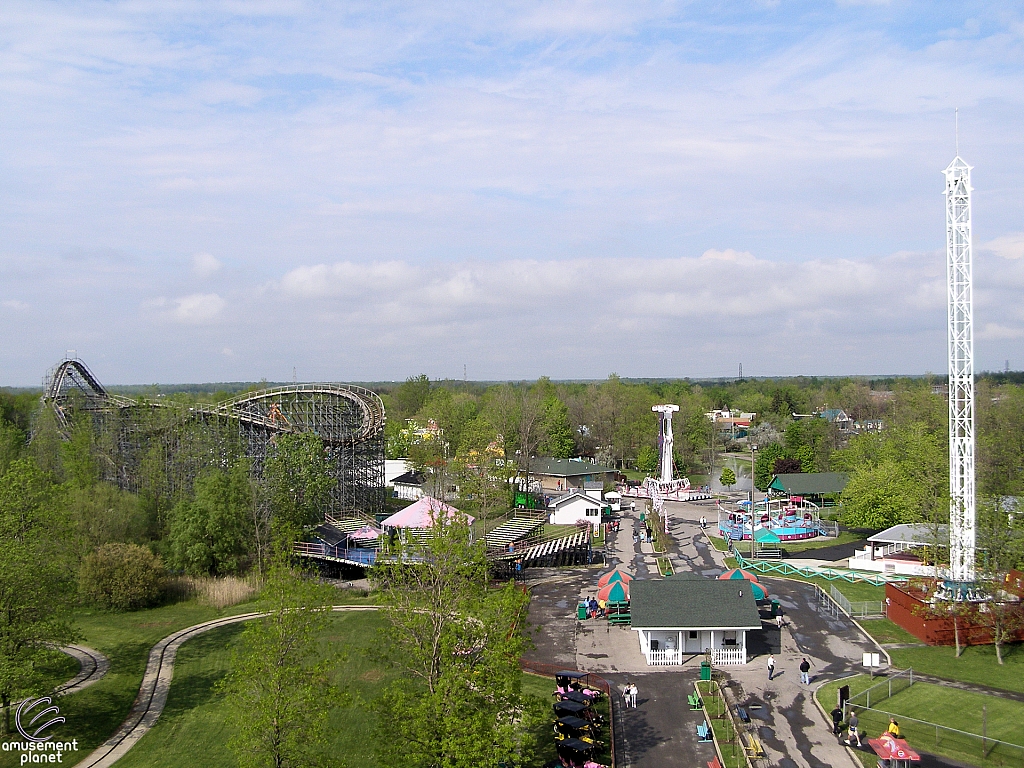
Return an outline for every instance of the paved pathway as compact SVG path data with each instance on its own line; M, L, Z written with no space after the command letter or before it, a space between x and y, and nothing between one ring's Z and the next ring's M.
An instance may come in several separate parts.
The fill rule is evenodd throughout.
M55 689L55 694L61 696L75 693L97 682L109 672L110 662L102 653L83 645L69 645L59 648L62 652L76 659L80 665L80 671L75 677Z
M205 622L180 630L159 641L151 651L140 689L129 715L116 733L78 764L74 768L107 768L121 758L156 722L165 706L173 674L173 666L177 650L186 641L198 635L213 629L267 615L262 613L246 613ZM377 606L334 606L333 611L379 610Z

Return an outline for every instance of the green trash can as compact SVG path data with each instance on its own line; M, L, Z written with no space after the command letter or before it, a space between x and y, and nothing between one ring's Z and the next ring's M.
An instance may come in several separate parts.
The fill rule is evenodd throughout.
M577 607L577 616L578 620L583 621L587 619L587 615L588 609L586 603L580 603Z
M776 600L771 600L771 617L774 618L778 615L780 606L779 602Z
M706 661L702 661L700 669L700 681L711 681L711 664Z

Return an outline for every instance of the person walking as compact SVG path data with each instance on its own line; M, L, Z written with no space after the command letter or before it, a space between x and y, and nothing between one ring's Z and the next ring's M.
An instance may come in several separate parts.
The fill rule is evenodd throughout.
M630 684L630 704L631 708L637 708L637 702L638 690L635 684Z
M783 627L783 617L781 612L776 614L776 621L778 629L781 631Z
M767 662L768 680L770 681L773 679L776 663L774 655L770 654L768 657Z
M630 696L632 687L630 683L627 683L624 688L622 694L625 708L630 708Z
M801 674L801 682L805 685L810 685L810 680L809 675L810 665L809 661L804 656L799 667Z
M829 713L833 722L833 731L834 735L840 735L842 728L841 728L844 717L843 710L838 705Z
M851 710L848 720L848 742L851 746L855 738L856 740L858 748L862 746L858 728L859 724L859 720L854 710Z

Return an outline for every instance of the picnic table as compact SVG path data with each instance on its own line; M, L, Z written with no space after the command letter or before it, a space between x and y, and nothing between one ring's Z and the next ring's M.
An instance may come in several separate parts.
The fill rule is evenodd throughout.
M910 748L905 740L885 735L877 739L868 739L868 744L880 759L878 763L879 768L910 768L911 762L920 762L920 756Z

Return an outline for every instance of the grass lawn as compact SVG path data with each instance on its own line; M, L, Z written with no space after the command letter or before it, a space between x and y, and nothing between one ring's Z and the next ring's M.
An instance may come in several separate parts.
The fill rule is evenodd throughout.
M861 625L879 644L898 643L919 643L920 641L912 634L888 619L860 620Z
M916 672L1018 692L1024 694L1024 644L1018 643L1003 647L1004 666L997 663L994 646L968 646L959 659L954 657L954 649L950 646L930 646L900 649L893 649L889 651L895 665L902 668L912 667ZM1024 740L1018 739L1023 744Z
M179 650L167 705L159 721L118 764L124 768L173 768L184 765L197 768L218 768L237 764L226 745L232 733L222 698L215 692L215 685L229 672L232 650L239 644L244 625L239 624L216 629L187 642ZM377 764L372 754L373 714L367 706L394 672L378 667L366 654L384 620L375 612L334 613L321 641L324 648L345 649L345 660L335 674L335 679L353 695L349 705L336 708L330 715L330 753L340 758L347 768L374 768ZM553 681L545 677L523 675L524 691L541 699L550 707ZM556 759L550 722L545 720L540 729L541 743L551 744L536 765ZM606 764L610 761L607 742L597 760ZM607 719L607 702L602 702L602 711Z
M727 709L722 698L717 692L711 694L712 684L703 681L698 684L708 717L708 721L712 728L716 742L724 760L724 768L746 768L746 761L742 745L737 744L737 735L733 722L727 713Z
M907 719L912 718L980 735L982 731L983 707L987 709L986 732L989 737L1018 744L1023 743L1020 724L1024 718L1024 703L926 683L917 684L873 705L874 709L860 712L861 729L872 737L884 732L890 713L899 720L902 734L915 749L936 753L978 766L1017 764L1024 760L1024 751L1001 746L994 749L989 744L987 759L981 757L981 739L940 731L937 738L933 727ZM840 684L849 684L854 694L865 689L874 682L865 675L828 684L818 692L819 702L830 710L836 699L836 691Z
M781 545L788 555L807 553L813 558L813 550L860 541L864 540L864 534L852 531L842 530L836 538L817 538L801 541L783 542Z

